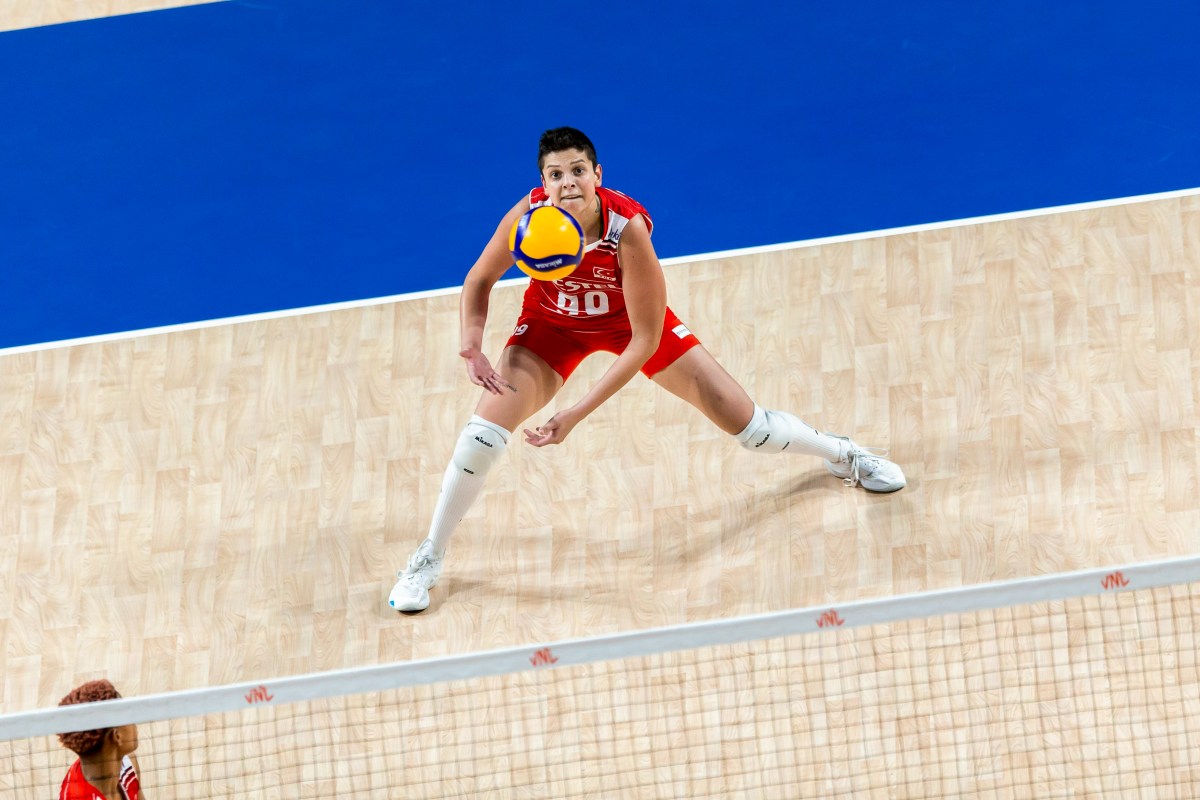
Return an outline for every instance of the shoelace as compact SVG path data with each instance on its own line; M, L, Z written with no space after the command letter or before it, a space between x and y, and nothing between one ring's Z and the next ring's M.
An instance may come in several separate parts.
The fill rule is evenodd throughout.
M850 450L847 454L851 469L851 475L843 479L844 486L852 488L860 484L860 461L873 461L878 465L879 460L887 457L889 452L886 448L866 447L860 447Z
M424 581L420 572L406 572L400 577L410 586L417 587L424 587Z
M432 558L426 553L418 552L413 555L405 569L399 572L397 577L406 579L409 583L413 583L415 578L419 576L421 571L432 563Z

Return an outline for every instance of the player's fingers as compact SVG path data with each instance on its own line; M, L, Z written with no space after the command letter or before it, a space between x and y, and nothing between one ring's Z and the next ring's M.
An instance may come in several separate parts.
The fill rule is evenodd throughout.
M497 393L495 388L491 384L490 379L482 374L474 370L468 370L469 378L473 384L479 386L492 393Z
M524 430L527 443L537 447L540 447L550 443L553 435L543 427L538 427L532 431L528 429Z
M487 377L487 383L494 393L502 394L505 389L515 392L518 391L500 375L494 371Z

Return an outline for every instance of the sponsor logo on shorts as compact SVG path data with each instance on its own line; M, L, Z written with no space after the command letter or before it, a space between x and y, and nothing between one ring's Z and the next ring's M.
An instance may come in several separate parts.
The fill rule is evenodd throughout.
M684 324L679 324L672 329L672 331L678 338L682 339L692 335L689 329Z

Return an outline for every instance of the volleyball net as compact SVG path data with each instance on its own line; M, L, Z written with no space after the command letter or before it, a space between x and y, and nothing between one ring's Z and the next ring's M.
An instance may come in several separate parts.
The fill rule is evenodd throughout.
M138 723L142 784L150 797L297 797L301 798L584 797L1200 797L1200 671L1196 649L1200 617L1200 556L473 654L0 716L0 795L19 799L52 796L74 758L52 734Z

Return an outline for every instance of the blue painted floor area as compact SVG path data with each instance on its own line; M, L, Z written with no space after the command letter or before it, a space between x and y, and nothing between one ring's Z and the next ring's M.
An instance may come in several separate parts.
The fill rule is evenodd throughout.
M1173 2L955 3L761 4L755 14L717 2L557 7L349 0L237 1L0 34L0 348L200 320L458 285L503 212L536 183L536 139L543 129L563 124L579 126L596 141L606 184L641 199L656 217L655 243L665 257L1200 186L1200 4Z

